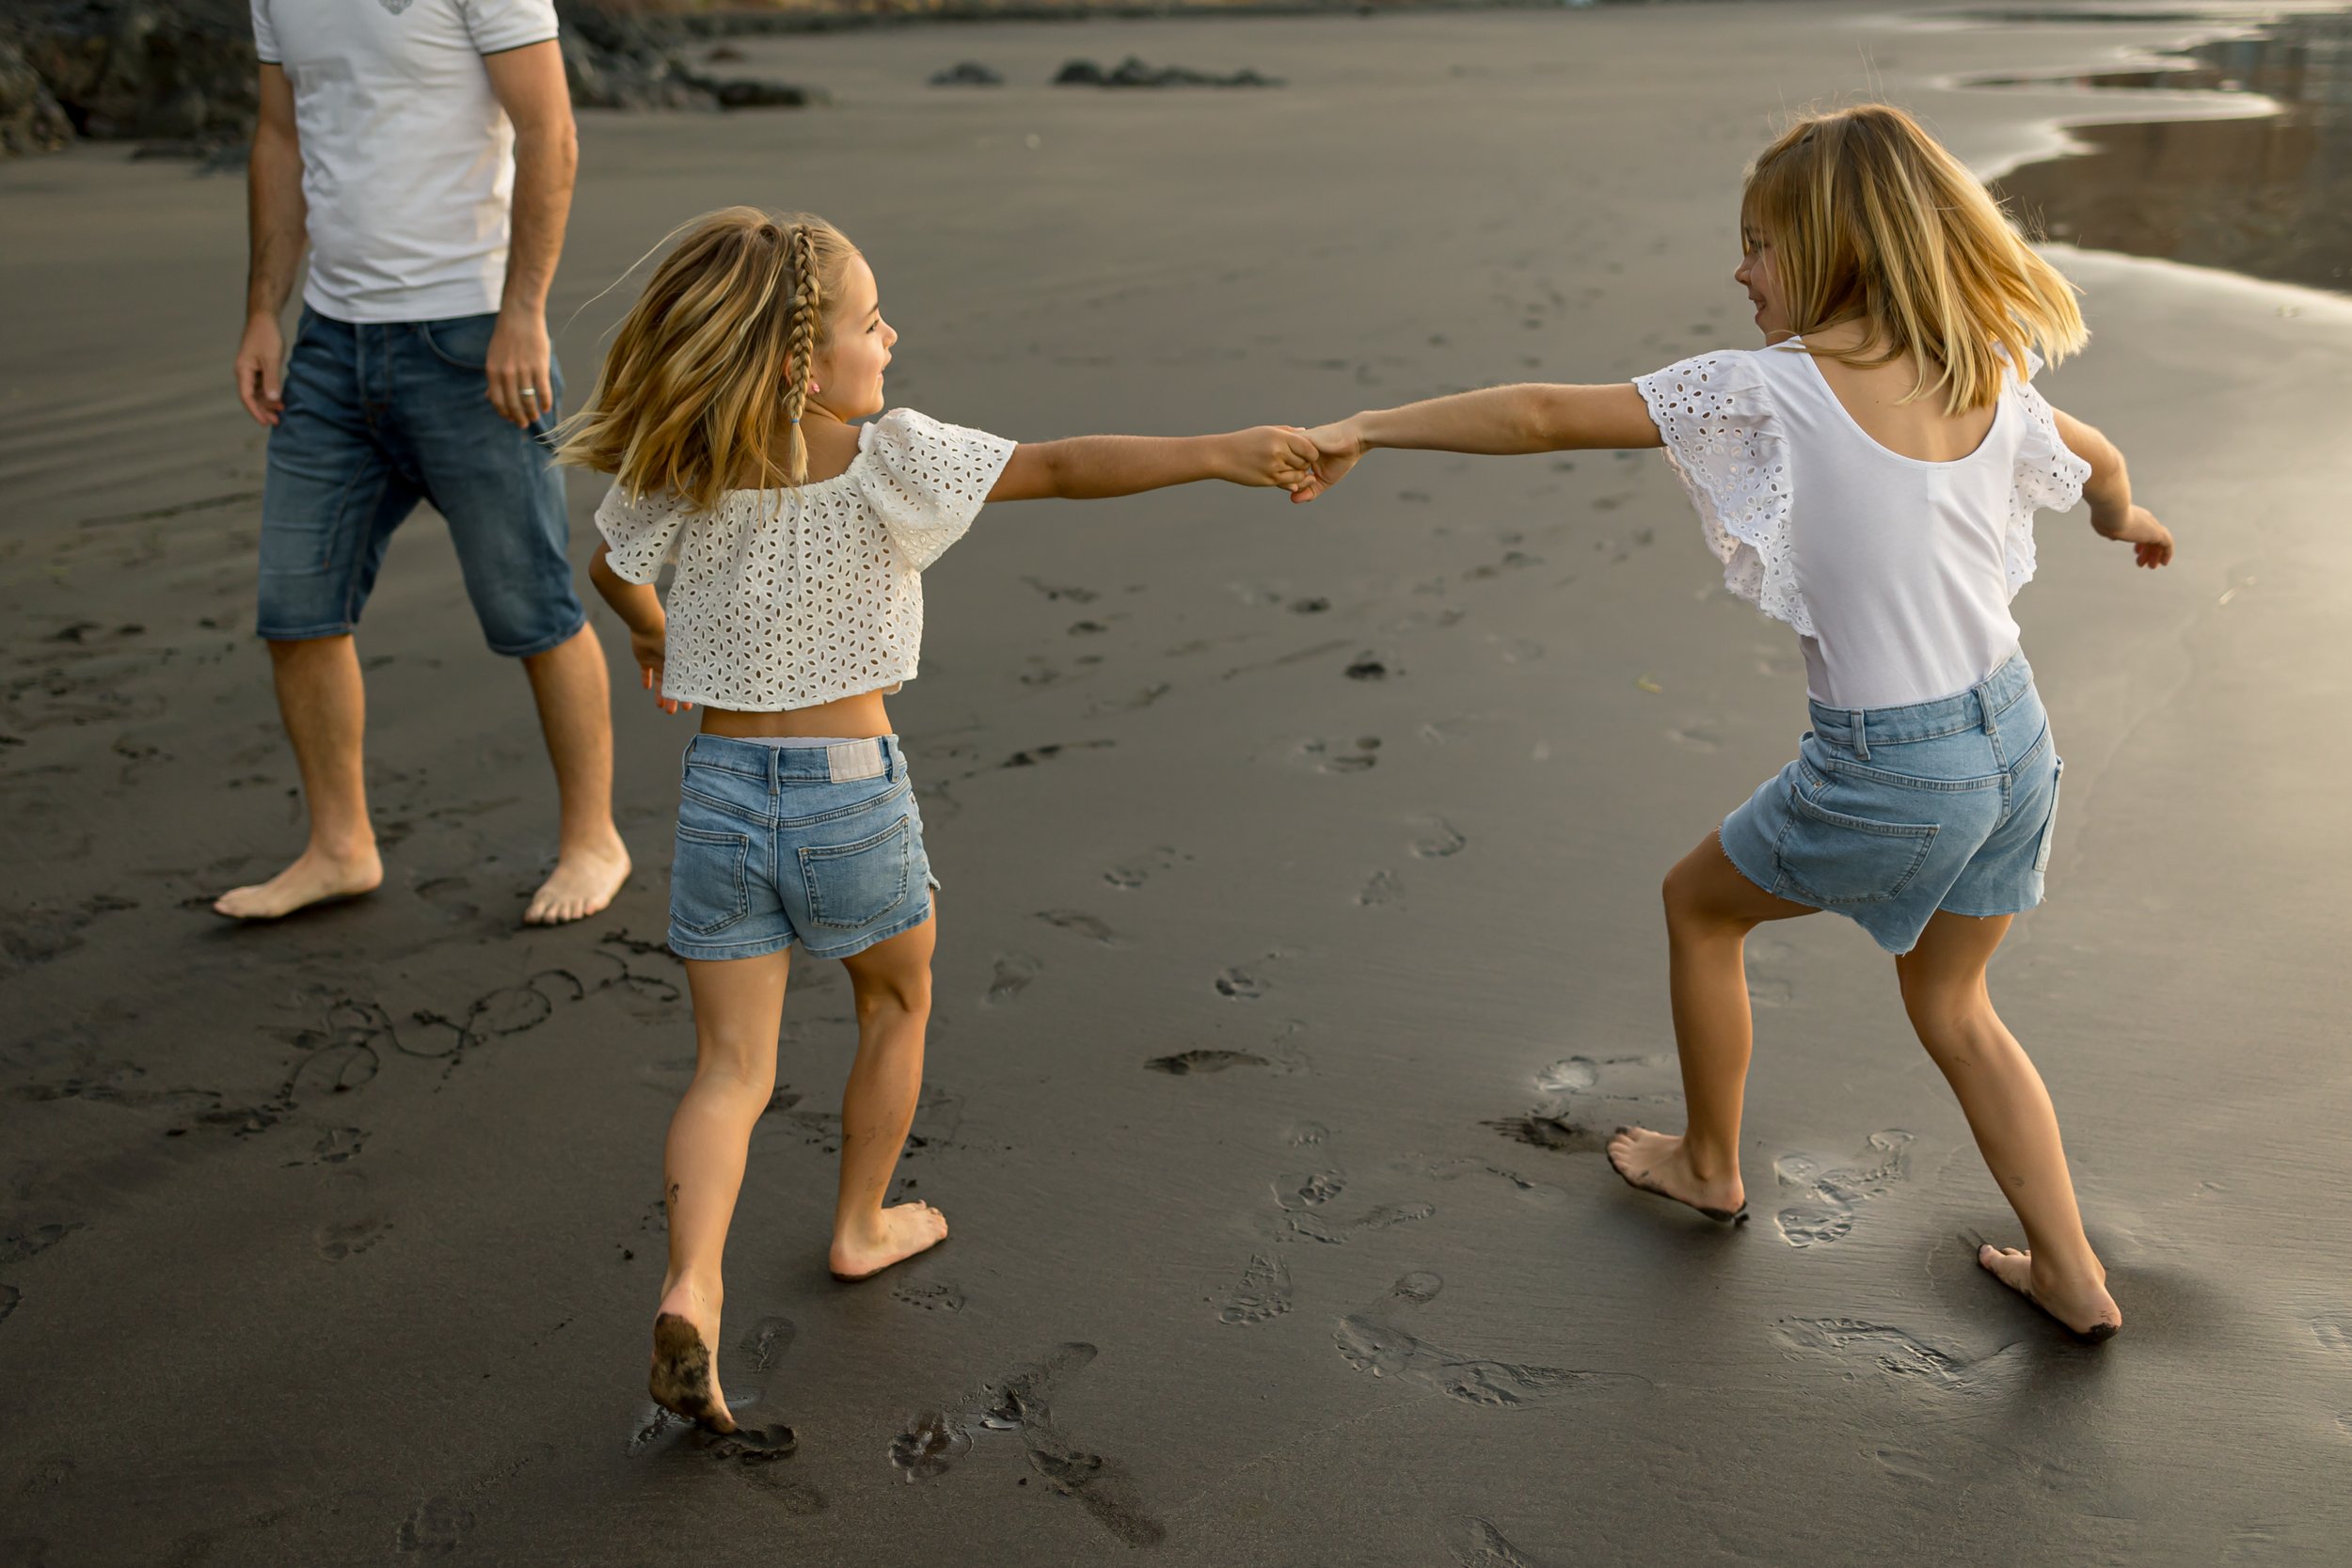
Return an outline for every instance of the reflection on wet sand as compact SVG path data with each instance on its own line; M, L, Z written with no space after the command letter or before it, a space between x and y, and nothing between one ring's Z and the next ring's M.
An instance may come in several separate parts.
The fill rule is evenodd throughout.
M2124 251L2352 293L2352 12L2286 17L2267 24L2252 36L2199 43L2181 52L2181 66L2063 77L1984 79L1982 87L2067 84L2095 90L2147 89L2258 94L2278 104L2278 113L2255 118L2091 124L2072 128L2092 152L2023 166L2000 180L2002 191L2051 238L2089 248Z

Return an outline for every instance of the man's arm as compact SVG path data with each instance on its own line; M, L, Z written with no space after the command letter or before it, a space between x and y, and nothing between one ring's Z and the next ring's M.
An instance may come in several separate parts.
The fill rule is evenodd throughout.
M291 86L280 65L263 62L259 69L259 114L248 160L249 263L246 324L235 362L236 384L243 405L259 423L275 426L281 411L284 343L278 316L293 290L304 247L307 208L302 189L302 164Z
M562 250L578 163L577 136L559 42L551 40L483 56L493 92L516 127L516 174L512 202L511 233L502 300L486 364L487 395L501 416L525 428L552 408L551 352L546 322L546 303Z

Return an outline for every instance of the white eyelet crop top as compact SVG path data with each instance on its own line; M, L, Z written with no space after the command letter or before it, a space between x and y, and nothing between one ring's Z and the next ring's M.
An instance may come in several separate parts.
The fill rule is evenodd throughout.
M799 489L729 490L706 513L667 493L628 499L616 483L596 513L612 572L628 582L652 583L666 559L677 565L668 595L663 696L742 712L788 710L895 686L916 675L924 614L921 572L968 530L1017 443L899 408L861 428L858 452L843 474Z
M1799 632L1813 700L1834 707L1869 709L1943 699L1975 686L2016 651L2020 635L2008 604L2034 573L2033 512L2072 508L2091 469L2060 441L2050 407L2029 382L2041 360L2030 356L2025 378L2010 374L1988 433L1975 452L1948 463L1912 459L1870 438L1836 399L1814 359L1793 338L1781 346L1702 354L1634 381L1663 439L1668 457L1697 510L1730 592Z

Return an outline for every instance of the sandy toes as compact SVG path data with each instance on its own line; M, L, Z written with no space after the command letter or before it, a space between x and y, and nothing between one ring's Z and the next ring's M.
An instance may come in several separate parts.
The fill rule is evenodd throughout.
M734 1432L737 1428L720 1391L710 1353L701 1332L683 1315L664 1311L657 1315L647 1392L658 1404L721 1434Z
M556 925L579 920L601 911L610 904L630 874L632 863L617 835L606 846L564 851L546 882L535 893L523 917L526 925Z
M1618 1127L1607 1144L1607 1154L1613 1168L1629 1186L1688 1205L1709 1218L1725 1223L1740 1223L1746 1218L1743 1186L1736 1170L1727 1178L1710 1181L1700 1179L1689 1167L1681 1137L1640 1128Z
M1981 1266L2085 1341L2096 1343L2112 1338L2122 1328L2122 1313L2102 1282L2087 1280L2071 1283L2035 1280L2031 1254L2025 1250L1994 1247L1988 1243L1979 1246L1977 1259Z
M311 905L363 895L380 886L383 875L380 858L373 847L359 857L333 858L315 848L307 848L298 859L267 881L233 889L216 899L212 907L217 914L240 920L275 920Z
M949 1229L943 1213L919 1200L882 1209L878 1225L870 1237L835 1237L828 1264L835 1279L850 1282L868 1278L894 1264L931 1247L946 1238Z

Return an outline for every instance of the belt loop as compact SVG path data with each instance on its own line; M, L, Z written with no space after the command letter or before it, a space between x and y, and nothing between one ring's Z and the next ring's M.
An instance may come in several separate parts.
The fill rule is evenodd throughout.
M901 760L891 737L883 736L879 742L885 767L885 782L894 784L898 781Z
M1983 731L1988 736L1998 738L1998 732L1989 681L1976 687L1975 694L1979 705Z
M1858 759L1866 762L1869 760L1870 754L1867 744L1865 710L1856 709L1848 711L1852 733L1851 737L1852 748Z

